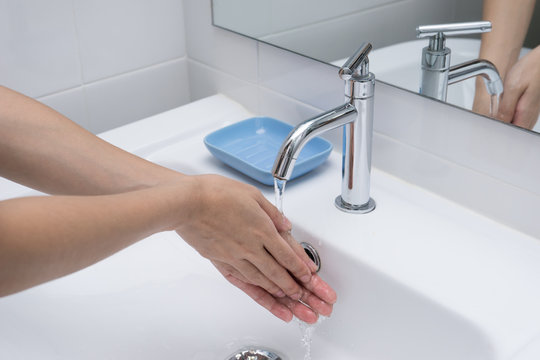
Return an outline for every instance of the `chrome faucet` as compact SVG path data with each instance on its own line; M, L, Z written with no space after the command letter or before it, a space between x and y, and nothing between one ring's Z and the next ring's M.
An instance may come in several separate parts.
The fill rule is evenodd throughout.
M491 31L492 26L489 21L432 25L426 25L417 27L417 38L424 38L429 37L429 45L422 50L422 75L420 89L420 93L446 102L448 85L476 76L483 76L487 90L490 95L500 95L503 90L503 83L497 70L493 64L487 60L483 60L479 59L466 62L450 67L451 50L446 46L445 42L447 36L455 35L481 33Z
M373 123L373 111L375 76L369 72L369 64L368 55L372 48L371 43L363 43L360 47L345 63L339 71L339 75L345 82L345 103L316 117L309 119L295 127L284 141L274 163L272 172L275 178L282 180L288 180L292 173L295 162L303 147L309 140L318 135L332 129L343 127L342 185L341 194L335 200L335 205L341 210L352 213L366 213L372 211L375 207L375 202L370 197L370 178Z

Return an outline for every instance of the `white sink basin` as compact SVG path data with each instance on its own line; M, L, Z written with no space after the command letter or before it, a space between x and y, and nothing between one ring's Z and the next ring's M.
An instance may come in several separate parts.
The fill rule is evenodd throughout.
M540 242L374 169L372 183L377 209L368 215L348 215L334 208L333 201L340 188L340 155L333 152L328 162L313 172L287 184L283 209L294 224L294 234L297 240L311 242L318 250L322 260L321 276L337 290L338 298L332 317L320 323L313 334L312 360L353 360L511 359L523 349L521 359L540 359L540 347L526 347L540 332ZM213 267L172 232L155 235L85 270L0 300L0 359L94 359L98 358L222 360L239 348L254 344L277 350L289 360L303 359L302 334L297 323L286 324L275 318L223 279ZM224 123L243 119L251 115L227 99L218 95L151 119L153 125L159 122L163 132L148 135L144 144L121 143L150 124L148 120L126 126L104 135L109 140L166 166L191 173L216 173L253 183L247 178L214 159L202 144L203 136ZM189 131L176 119L187 112L207 121L205 129L192 127ZM216 120L211 114L218 104L224 115ZM273 198L273 189L261 186L266 197Z

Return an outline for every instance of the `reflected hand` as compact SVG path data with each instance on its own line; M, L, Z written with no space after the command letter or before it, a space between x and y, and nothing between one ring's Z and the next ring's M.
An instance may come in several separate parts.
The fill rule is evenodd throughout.
M192 193L190 217L176 228L177 233L204 257L209 259L227 279L254 298L254 289L263 294L257 296L256 301L265 299L269 296L279 300L281 305L289 300L295 302L306 297L306 289L319 291L319 285L311 289L304 284L311 284L317 277L311 275L316 268L299 244L291 236L281 236L280 232L285 233L290 230L291 225L275 207L254 187L216 175L190 176L194 189ZM294 279L299 279L302 286ZM297 309L300 316L302 311Z
M509 123L528 129L532 129L535 125L540 113L540 45L517 61L504 77L504 91L501 97L498 112L495 117L500 120ZM490 97L485 90L483 82L477 81L477 88L473 107L473 111L484 115L491 116L490 111Z
M505 122L514 124L527 129L532 129L536 123L540 112L540 45L521 58L510 70L505 77L504 86L504 91L501 98L497 118Z

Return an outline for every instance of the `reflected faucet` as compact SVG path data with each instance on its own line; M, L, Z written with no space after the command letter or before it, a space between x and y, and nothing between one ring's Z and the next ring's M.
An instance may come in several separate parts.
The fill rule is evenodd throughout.
M339 75L345 82L345 103L316 117L309 119L295 127L284 141L274 163L272 172L275 178L282 180L288 180L292 173L295 162L305 144L314 137L332 129L343 127L342 185L341 194L335 200L335 205L341 210L351 213L366 213L372 211L375 207L375 202L370 197L370 178L373 123L373 111L375 76L369 72L369 64L368 55L372 48L371 43L363 43L360 47L345 63L339 71Z
M448 85L476 76L482 76L488 92L491 95L500 95L503 91L503 83L497 70L493 64L487 60L483 60L479 59L465 62L461 64L450 67L450 60L451 50L445 46L446 36L455 35L481 33L491 31L492 26L489 21L432 25L426 25L417 27L417 38L424 38L429 37L429 45L422 50L422 75L420 89L420 93L446 102Z

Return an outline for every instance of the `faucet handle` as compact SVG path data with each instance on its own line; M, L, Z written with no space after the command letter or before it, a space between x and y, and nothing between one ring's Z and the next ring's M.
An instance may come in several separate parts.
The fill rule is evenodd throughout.
M459 35L466 34L472 34L479 33L490 32L492 28L492 25L490 21L477 21L475 22L451 23L446 24L428 25L421 25L416 28L417 38L423 38L436 35L442 33L447 36Z
M446 24L426 25L418 26L416 29L417 38L423 38L430 37L430 50L437 51L443 50L445 45L445 37L458 35L490 32L492 28L492 25L490 21L477 21L475 22L451 23Z
M365 76L369 74L369 64L368 55L372 49L372 43L362 43L358 49L342 66L339 71L339 76L344 80L349 80L356 74L361 76Z

